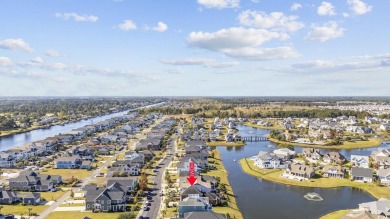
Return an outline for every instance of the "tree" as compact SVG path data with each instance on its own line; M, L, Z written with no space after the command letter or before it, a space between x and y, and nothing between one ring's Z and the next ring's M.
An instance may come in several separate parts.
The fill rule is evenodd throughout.
M145 173L142 173L142 174L139 180L138 185L139 183L139 188L144 191L148 190L148 181L147 177Z
M135 219L136 217L136 215L132 212L125 212L127 213L122 213L119 215L118 215L117 219Z
M29 214L30 217L31 215L32 208L28 208Z
M74 193L72 189L71 191L70 196L72 199L74 197Z

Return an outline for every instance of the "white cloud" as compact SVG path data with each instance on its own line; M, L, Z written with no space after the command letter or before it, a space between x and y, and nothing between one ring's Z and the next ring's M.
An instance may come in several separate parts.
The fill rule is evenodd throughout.
M0 48L12 50L20 50L28 52L33 52L33 49L29 46L30 45L21 39L5 39L0 41Z
M4 57L0 56L0 66L8 66L12 65L12 62L10 58L6 57Z
M67 68L67 66L65 64L61 63L54 63L52 64L42 65L41 67L48 70L63 70Z
M40 64L44 62L42 58L40 57L36 57L30 60L32 61L30 62Z
M335 8L330 2L322 2L320 6L317 9L317 13L322 16L326 16L327 15L329 16L336 15Z
M168 69L164 70L168 73L173 74L182 74L185 72L181 69L179 68L170 68L172 69Z
M217 51L225 49L238 48L247 47L258 46L264 43L273 39L288 39L288 35L283 33L274 32L263 29L258 29L250 28L248 29L240 27L233 27L228 29L222 29L215 32L191 32L187 38L187 42L189 46L201 48L214 51Z
M157 26L151 28L147 26L144 28L147 30L151 30L159 32L165 32L168 28L168 26L164 23L160 21L160 22L157 23Z
M345 17L349 17L350 16L349 13L344 12L343 14L342 12L342 16Z
M125 31L137 29L137 27L135 23L131 20L125 20L121 25L120 23L119 28Z
M358 15L362 15L367 13L371 11L373 7L373 6L367 4L361 0L348 0L348 4L350 8L354 13Z
M296 11L302 8L302 5L298 3L293 3L290 8L291 11Z
M225 68L232 67L240 64L238 63L240 62L217 62L217 61L213 59L204 58L192 57L188 57L190 58L174 59L164 59L160 61L165 64L176 65L197 65L202 66L208 68Z
M254 3L259 3L261 1L259 0L250 0Z
M314 25L312 26L312 30L306 35L305 39L307 40L324 42L333 39L342 37L344 34L345 29L338 27L338 26L337 22L333 21L331 21L326 23L322 26Z
M281 12L274 12L267 14L264 12L247 10L240 13L238 17L240 24L243 25L258 28L272 28L278 30L293 32L298 30L304 27L304 23L297 21L299 16L286 16Z
M234 8L239 7L240 0L197 0L198 4L199 4L207 8L216 8L220 9L225 8Z
M47 51L46 49L45 55L51 57L58 57L62 55L57 51L52 49L48 49Z
M241 59L254 60L271 60L276 59L295 58L299 56L299 55L293 48L289 47L264 48L259 48L245 47L247 48L235 49L228 49L224 51L225 55L235 58Z
M247 29L241 27L235 28L223 29L212 33L204 32L193 32L189 34L187 41L189 46L220 52L230 57L242 59L257 60L265 60L285 58L297 57L298 53L294 51L291 47L263 48L258 47L264 43L273 39L283 40L288 39L288 35L284 33L274 32L263 29L255 29L251 28Z
M98 19L98 17L94 15L80 15L76 13L57 13L54 15L58 18L61 18L65 20L73 19L74 21L79 22L96 22Z

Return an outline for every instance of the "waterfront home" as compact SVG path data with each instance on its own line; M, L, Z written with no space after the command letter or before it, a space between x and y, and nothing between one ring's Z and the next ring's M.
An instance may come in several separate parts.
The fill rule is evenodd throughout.
M274 154L280 158L283 159L287 160L290 159L294 158L296 154L296 152L287 148L279 148L281 149L277 149L273 151Z
M312 178L315 174L315 169L307 165L299 164L291 164L286 167L284 175L285 174L294 179L301 179L299 178L307 179Z
M179 217L183 218L186 213L193 212L204 212L211 211L212 207L212 206L207 199L202 197L198 194L194 194L185 198L178 203L179 207Z
M341 163L345 162L345 160L346 160L344 156L337 151L333 151L331 152L330 152L324 155L323 160L326 163L338 163L342 164Z
M198 196L208 200L209 202L212 206L216 206L220 204L221 199L219 194L212 192L212 190L211 189L206 187L199 184L195 184L191 186L182 191L180 198L181 201L187 198L188 197Z
M369 168L369 157L367 156L351 155L351 165L354 167L356 167Z
M284 161L275 154L271 152L260 151L256 157L255 161L254 162L255 165L263 169L281 169L285 168L285 164Z
M386 168L388 169L378 169L377 173L378 179L379 179L381 184L384 185L390 185L390 168Z
M328 164L324 166L323 171L323 175L324 177L337 178L344 178L345 176L345 169L339 165L334 166L329 164Z
M320 149L316 148L306 148L306 147L302 149L302 155L306 157L306 158L310 158L312 160L320 160L322 156L321 152L320 154Z
M390 150L388 149L378 149L380 150L372 151L371 156L372 160L373 158L374 163L378 164L380 168L386 168L390 167Z
M369 212L375 215L381 216L387 218L389 218L390 216L390 200L382 198L377 201L363 203L359 204L359 210L363 210L367 212Z
M185 144L186 149L188 147L192 147L205 148L206 146L206 142L202 140L190 140L192 141L187 141Z
M198 173L202 170L201 169L199 165L204 166L202 167L208 166L201 163L200 164L201 160L197 160L193 158L184 157L180 159L180 160L177 164L177 170L179 174L182 171L189 171L190 163L193 162L194 164L194 171Z
M227 216L223 214L217 213L210 211L206 211L208 212L189 212L184 214L184 219L218 219L227 219Z
M14 166L16 160L14 156L10 153L6 152L0 152L0 168L9 168Z
M60 157L54 160L55 168L62 169L72 169L79 168L79 167L82 162L81 157L76 155L72 156L68 156L70 157L63 156L65 157Z
M351 177L352 181L363 182L372 182L373 180L373 173L372 169L368 168L352 167L351 172Z

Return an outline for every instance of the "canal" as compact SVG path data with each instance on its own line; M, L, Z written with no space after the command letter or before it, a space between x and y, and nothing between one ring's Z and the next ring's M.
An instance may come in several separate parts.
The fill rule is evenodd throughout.
M285 185L259 179L243 172L238 161L242 158L257 155L259 150L268 151L274 150L270 145L276 146L275 144L267 141L263 142L248 142L246 146L238 147L217 147L221 154L224 165L229 174L229 181L237 198L239 208L245 219L258 219L262 218L267 219L278 218L301 219L313 219L337 210L355 208L361 203L375 200L376 199L366 192L348 187L334 188L311 188ZM249 136L254 135L259 136L266 136L270 130L259 129L243 126L238 127L242 136ZM367 149L349 150L340 150L348 158L350 154L356 154L367 155L371 154L372 148ZM305 193L318 193L323 199L323 201L310 201L304 198ZM301 151L301 147L296 147L295 151ZM390 145L382 145L382 147L390 148Z

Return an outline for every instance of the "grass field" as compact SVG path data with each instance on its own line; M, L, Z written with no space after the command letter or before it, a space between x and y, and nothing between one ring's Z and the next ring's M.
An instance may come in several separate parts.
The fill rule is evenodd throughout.
M38 214L43 211L50 206L42 205L37 206L29 205L24 206L22 205L0 205L4 208L1 209L1 213L4 214L10 214L19 215L24 214L22 215L28 216L29 210L27 209L32 208L31 213L35 213Z
M216 177L220 177L222 183L226 186L227 190L227 195L229 196L228 207L213 207L213 211L220 213L227 214L227 212L230 216L234 215L236 219L243 218L243 217L240 211L239 211L233 191L229 183L228 178L228 174L223 165L221 159L220 154L218 150L213 150L214 152L214 158L209 158L209 162L214 163L215 167L216 165L216 170L211 170L205 175L208 175Z
M340 211L336 211L328 214L321 217L320 219L340 219L342 215L343 216L344 216L351 210L338 210Z
M83 179L89 176L92 172L85 169L57 169L47 168L46 171L42 171L42 174L61 175L63 179L63 180L70 179L72 176L78 179Z
M53 212L45 219L58 219L62 218L75 219L81 219L85 217L88 217L92 219L114 219L118 217L121 213L116 212L114 213L102 213L82 212Z
M263 126L252 124L248 122L246 123L244 123L244 125L255 128L265 129L272 130L284 130L285 128L279 124L277 124L273 126Z
M282 141L272 138L269 138L269 141L276 143L296 146L309 147L321 148L330 149L350 149L369 148L378 146L382 143L381 139L374 138L370 138L366 141L362 141L350 142L346 141L341 145L328 146L316 145L307 144L290 142Z
M382 197L385 198L390 199L390 187L385 187L379 186L373 183L364 183L354 182L348 179L324 178L313 178L309 180L305 181L300 181L289 179L284 178L279 176L284 172L282 170L270 169L262 169L254 165L254 161L245 158L240 160L241 168L247 173L263 179L279 183L290 185L308 187L327 188L342 187L346 186L355 188L363 190L369 193L373 196L378 199Z

